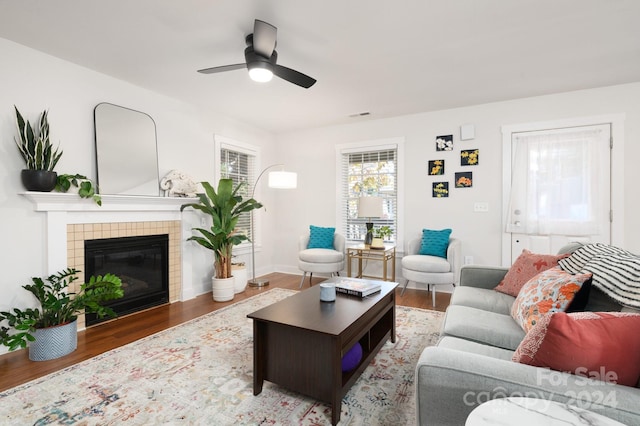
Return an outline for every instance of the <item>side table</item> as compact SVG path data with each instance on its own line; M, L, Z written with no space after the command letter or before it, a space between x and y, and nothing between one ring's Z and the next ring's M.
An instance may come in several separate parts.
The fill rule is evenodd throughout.
M362 244L347 248L347 275L352 278L352 260L357 259L358 263L358 268L356 278L371 278L380 279L384 281L395 281L395 254L396 250L395 245L384 244L384 248L378 249L374 249L367 245ZM363 275L363 260L370 261L381 261L383 265L383 277ZM391 263L391 278L388 277L389 263Z

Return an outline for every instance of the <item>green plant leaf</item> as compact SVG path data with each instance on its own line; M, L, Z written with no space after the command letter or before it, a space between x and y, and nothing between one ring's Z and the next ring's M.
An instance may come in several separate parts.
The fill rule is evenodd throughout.
M237 193L246 183L239 184L234 188L232 179L219 179L217 190L208 182L201 182L205 192L197 195L200 203L189 203L181 206L181 211L188 207L201 212L211 218L212 225L209 231L200 227L192 230L199 232L202 236L192 236L187 239L193 241L214 252L216 278L228 278L231 273L231 259L233 246L249 240L247 236L236 232L235 228L241 214L242 214L263 206L252 198L243 202L243 197Z

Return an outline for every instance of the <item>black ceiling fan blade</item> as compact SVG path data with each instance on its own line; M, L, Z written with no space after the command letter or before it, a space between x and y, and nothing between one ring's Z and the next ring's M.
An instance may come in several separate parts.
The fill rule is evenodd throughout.
M254 23L253 44L254 52L268 59L270 58L276 46L277 28L269 23L256 19Z
M308 88L315 84L316 80L302 73L286 67L277 64L273 66L273 71L275 75L285 80L304 88Z
M241 69L245 68L248 66L244 63L240 63L242 64L237 64L222 66L215 67L203 69L198 70L197 72L205 74L210 74Z

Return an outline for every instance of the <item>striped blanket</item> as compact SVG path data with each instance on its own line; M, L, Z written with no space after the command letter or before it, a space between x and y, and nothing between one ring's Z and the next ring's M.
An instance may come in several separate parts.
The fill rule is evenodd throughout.
M635 308L640 308L640 257L626 250L613 246L600 243L593 243L584 245L575 250L569 257L560 260L558 264L564 270L572 274L581 273L592 273L592 285L594 285L614 300L624 306Z

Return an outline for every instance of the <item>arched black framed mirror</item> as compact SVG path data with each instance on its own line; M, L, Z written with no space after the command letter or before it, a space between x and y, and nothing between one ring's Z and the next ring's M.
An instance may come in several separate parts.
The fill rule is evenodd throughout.
M156 129L154 120L147 114L127 108L107 103L99 103L94 110L95 135L98 187L101 194L145 195L156 196L160 195L157 154Z

